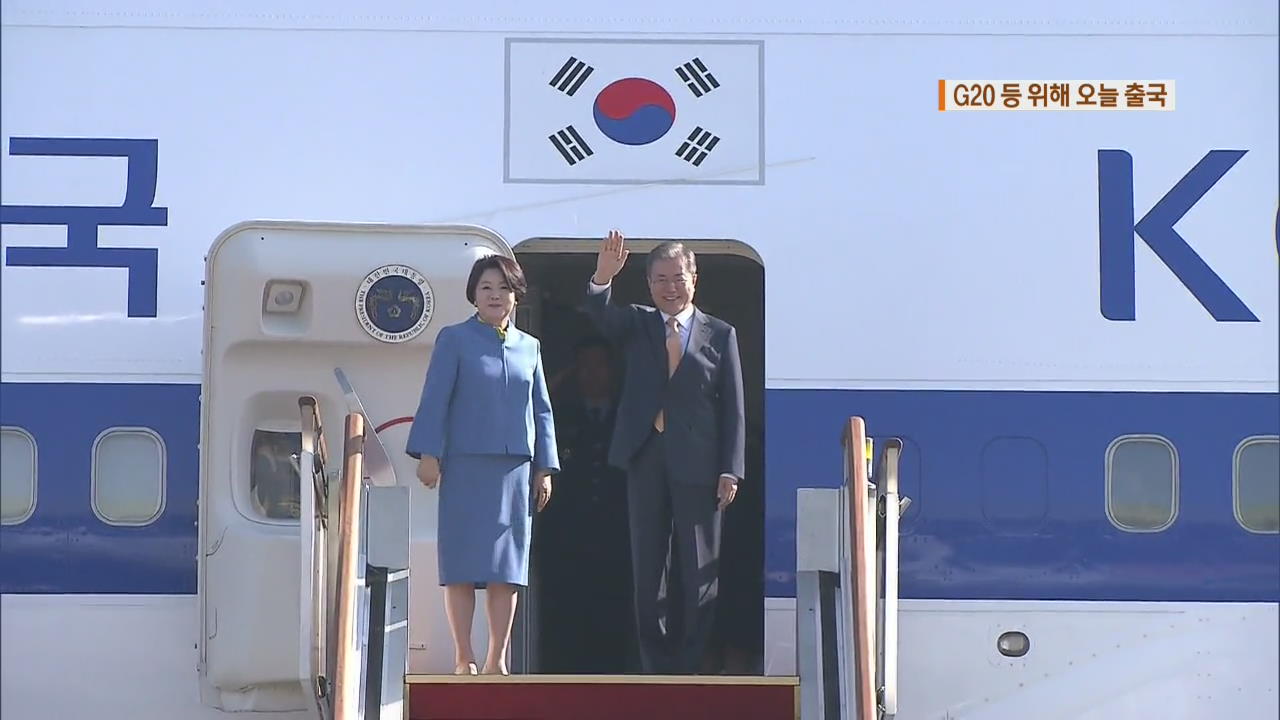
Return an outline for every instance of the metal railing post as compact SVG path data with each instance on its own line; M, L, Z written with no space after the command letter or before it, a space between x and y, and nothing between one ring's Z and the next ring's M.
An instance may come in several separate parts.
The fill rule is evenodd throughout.
M898 581L899 516L906 507L899 502L898 471L903 443L900 438L890 438L886 440L874 473L876 492L876 528L878 592L877 617L878 646L876 675L877 704L883 718L893 718L897 711Z
M358 629L358 585L360 576L362 521L364 418L359 413L348 413L345 424L344 459L341 484L336 615L336 666L333 682L333 705L335 720L357 720L360 716L360 693L361 683L360 640Z
M849 572L852 582L844 597L852 606L852 655L847 677L851 720L875 720L874 665L873 657L875 618L874 611L876 598L875 577L871 564L874 551L874 534L868 529L869 511L868 492L869 484L865 421L859 417L852 417L846 426L843 437L845 456L845 488L848 507L849 553Z

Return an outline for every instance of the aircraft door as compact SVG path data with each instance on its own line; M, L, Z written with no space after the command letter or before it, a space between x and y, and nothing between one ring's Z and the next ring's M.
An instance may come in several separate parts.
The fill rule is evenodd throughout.
M464 297L471 264L482 255L512 253L500 236L479 227L260 222L231 227L215 243L207 259L202 405L199 586L201 621L198 644L201 691L204 704L229 710L316 709L317 678L332 672L335 636L332 627L337 534L333 524L347 413L365 417L363 490L366 510L361 565L375 568L377 530L400 522L395 513L408 497L409 533L409 669L414 672L446 672L452 668L452 651L435 564L436 494L417 484L415 461L403 452L438 329L466 319L474 310ZM403 573L384 573L386 607L361 607L362 612L390 612L392 603L404 604ZM474 641L483 647L483 623L477 623ZM381 541L389 549L393 567L397 540ZM361 578L367 595L377 572ZM382 637L391 646L403 625ZM389 510L392 520L376 521L373 514Z

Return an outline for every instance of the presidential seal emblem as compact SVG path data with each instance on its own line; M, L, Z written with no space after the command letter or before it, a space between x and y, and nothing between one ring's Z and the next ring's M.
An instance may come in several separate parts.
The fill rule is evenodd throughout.
M355 311L359 323L370 336L380 341L391 343L407 342L420 334L430 322L433 310L433 295L425 276L405 264L390 264L378 268L369 273L360 284L355 297Z

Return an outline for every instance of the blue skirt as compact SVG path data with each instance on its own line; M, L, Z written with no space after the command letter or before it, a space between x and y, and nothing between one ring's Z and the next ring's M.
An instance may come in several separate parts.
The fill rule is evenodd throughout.
M505 455L447 455L442 463L438 512L438 533L437 546L439 581L440 585L467 584L483 587L490 582L527 586L532 518L530 510L530 460L527 456Z

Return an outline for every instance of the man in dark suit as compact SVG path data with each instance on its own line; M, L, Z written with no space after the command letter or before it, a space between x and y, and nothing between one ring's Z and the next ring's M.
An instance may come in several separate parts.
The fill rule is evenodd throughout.
M693 303L697 274L695 255L680 243L662 243L647 255L646 276L654 306L610 304L612 280L621 270L629 254L621 233L612 230L602 245L583 307L603 333L621 349L627 361L624 382L609 454L611 464L626 471L638 640L645 673L680 674L696 673L712 626L718 584L721 514L734 497L744 473L745 428L742 373L735 327L698 310ZM664 578L667 613L663 612Z

